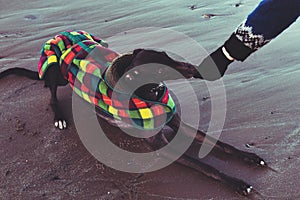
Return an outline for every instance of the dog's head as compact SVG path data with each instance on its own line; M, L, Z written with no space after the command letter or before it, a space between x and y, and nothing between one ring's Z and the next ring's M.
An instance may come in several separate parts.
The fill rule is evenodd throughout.
M125 90L136 85L142 85L135 92L135 94L145 99L150 100L156 100L162 95L164 90L164 85L160 82L168 80L173 80L185 77L186 78L191 78L197 71L195 66L191 64L174 60L167 55L167 53L153 50L140 49L136 49L130 54L126 54L122 56L115 60L112 67L113 78L115 83L122 77L122 89ZM145 79L150 80L153 78L153 83L149 83L143 84L145 81Z

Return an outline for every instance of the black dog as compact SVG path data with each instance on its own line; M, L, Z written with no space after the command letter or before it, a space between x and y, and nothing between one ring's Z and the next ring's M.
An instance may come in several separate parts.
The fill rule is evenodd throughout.
M132 84L143 81L143 77L148 76L157 76L161 77L157 81L173 80L182 77L174 75L168 69L176 70L180 74L186 78L191 78L198 73L195 66L188 63L176 61L171 58L164 52L160 52L152 50L138 49L129 54L121 55L115 59L106 72L106 79L111 87L126 93ZM214 147L218 152L237 157L244 161L261 166L266 166L265 161L255 154L239 150L225 143L220 142L213 138L208 136L200 130L196 130L182 121L179 114L175 113L171 119L166 125L170 127L174 132L174 134L181 130L187 137L192 137L191 132L196 131L197 134L195 138L197 142L203 144L204 139L209 140ZM56 127L60 129L66 128L67 124L59 109L56 92L58 86L63 86L69 83L65 73L63 75L61 67L58 63L54 63L47 70L43 77L46 87L50 87L51 97L50 103L54 113L54 122ZM190 167L208 176L218 180L223 181L231 186L237 191L242 194L247 195L252 191L253 187L241 180L228 176L192 157L185 154L176 161L181 164ZM164 84L159 83L149 83L142 86L135 90L134 95L150 101L156 101L160 99L166 89ZM0 73L0 79L6 76L14 74L15 75L25 76L31 79L40 80L39 73L21 68L12 68ZM149 145L154 148L161 148L170 142L170 138L163 134L158 134L152 138L146 139ZM122 76L125 78L121 85L116 84ZM152 67L142 68L135 68L142 65L152 65ZM166 152L166 157L173 156ZM168 66L168 68L161 67Z

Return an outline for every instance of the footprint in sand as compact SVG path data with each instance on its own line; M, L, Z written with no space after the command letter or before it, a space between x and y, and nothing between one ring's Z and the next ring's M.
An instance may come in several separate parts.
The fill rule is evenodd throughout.
M221 16L228 16L231 14L204 14L201 16L207 19L211 19L212 17Z
M235 4L234 3L234 7L239 7L243 4L240 2Z
M191 10L195 10L203 7L205 6L199 6L194 4L187 7Z
M0 38L17 38L22 37L23 33L19 32L21 33L1 33L0 31Z
M188 9L194 10L198 8L198 6L196 5L191 5L187 7L190 8Z
M23 19L28 20L34 20L38 18L34 15L27 15L23 17L25 18Z

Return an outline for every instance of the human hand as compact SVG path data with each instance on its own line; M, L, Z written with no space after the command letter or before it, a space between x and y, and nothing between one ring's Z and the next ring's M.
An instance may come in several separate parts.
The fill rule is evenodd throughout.
M233 63L233 59L230 60L225 54L226 54L226 49L224 53L224 47L219 48L204 59L201 64L197 67L198 73L196 73L193 77L207 80L212 81L216 80L222 77L227 69L229 64Z

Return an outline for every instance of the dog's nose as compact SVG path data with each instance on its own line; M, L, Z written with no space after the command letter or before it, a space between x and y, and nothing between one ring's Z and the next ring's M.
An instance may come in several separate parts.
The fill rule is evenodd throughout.
M191 65L193 64L186 63L185 65L185 69L186 68L188 73L189 73L188 77L189 75L189 78L195 77L193 78L202 78L202 77L198 71L196 67L197 66Z

